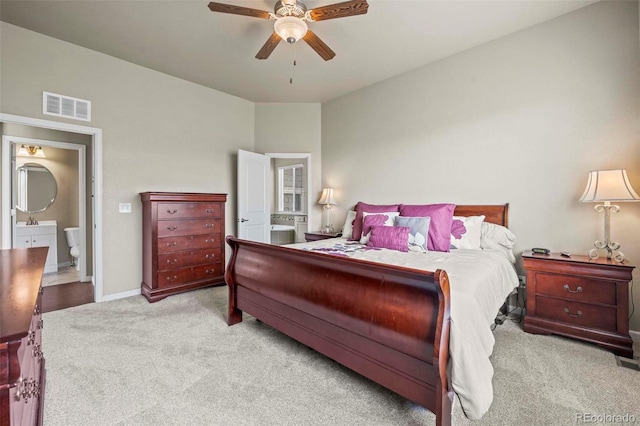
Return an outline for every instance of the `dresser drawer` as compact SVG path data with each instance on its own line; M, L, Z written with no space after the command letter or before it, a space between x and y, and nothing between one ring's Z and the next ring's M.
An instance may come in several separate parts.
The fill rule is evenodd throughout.
M217 277L222 275L222 262L217 262L217 263L205 265L193 268L194 275L194 279L198 280L199 279L203 279Z
M164 288L171 287L197 280L216 277L222 275L222 262L217 262L215 263L178 269L158 272L158 288Z
M587 279L575 276L545 273L536 273L536 293L539 294L555 296L570 300L583 302L598 303L613 305L617 304L616 295L616 284L612 282Z
M195 235L199 234L218 233L220 232L220 219L210 218L212 219L193 219L170 221L168 220L158 221L158 237L178 236Z
M222 242L222 235L218 233L216 234L205 234L174 237L167 237L158 239L158 253L163 254L192 249L219 248Z
M536 296L536 316L570 324L611 331L615 331L617 327L616 317L617 311L615 308L607 308L600 305L595 305L569 301L555 298L540 296Z
M178 268L209 263L216 261L220 261L221 256L219 248L212 248L210 249L191 251L185 251L160 255L158 257L158 269L163 271Z
M159 220L168 219L197 218L206 218L208 217L219 218L221 211L220 204L216 203L159 203L157 214Z

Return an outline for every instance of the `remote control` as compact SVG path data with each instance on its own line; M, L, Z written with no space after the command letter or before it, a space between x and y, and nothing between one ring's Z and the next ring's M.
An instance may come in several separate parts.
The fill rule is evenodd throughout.
M532 248L531 251L535 254L545 254L545 255L550 253L550 250L545 248Z

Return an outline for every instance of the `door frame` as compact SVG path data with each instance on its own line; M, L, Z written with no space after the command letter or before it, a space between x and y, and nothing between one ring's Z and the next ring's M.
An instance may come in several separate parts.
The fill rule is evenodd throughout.
M102 221L102 129L74 124L47 120L10 114L0 113L0 123L16 124L89 135L93 138L91 142L92 147L93 197L93 271L94 297L95 302L103 302L103 284ZM11 205L10 172L11 167L2 167L2 205L1 214L2 236L2 248L11 248L11 242L12 238L10 209ZM3 145L2 159L10 155L9 144L7 144L6 153Z
M78 225L80 229L80 241L86 241L86 147L81 144L55 141L6 135L2 135L2 150L3 154L2 159L2 169L12 171L11 161L13 157L11 148L12 144L18 145L23 144L34 145L76 151L78 156ZM85 282L91 279L87 276L86 259L86 244L82 244L79 262L80 269L80 281ZM12 247L15 247L15 227L16 223L15 206L15 197L10 197L10 211L11 219ZM13 193L12 177L13 173L8 173L9 181L10 194ZM7 184L3 178L3 195ZM6 234L4 228L2 235ZM5 155L8 151L9 155Z

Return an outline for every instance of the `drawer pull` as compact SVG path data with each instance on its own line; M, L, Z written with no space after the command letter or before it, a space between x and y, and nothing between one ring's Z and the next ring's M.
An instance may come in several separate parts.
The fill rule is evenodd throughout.
M570 310L568 308L564 308L564 312L571 317L575 317L574 318L579 317L583 314L582 313L579 309L575 314L570 313Z
M205 239L205 243L213 243L214 241L213 237L212 239Z
M583 291L583 288L580 286L578 286L576 290L571 290L568 284L565 284L564 287L565 290L570 293L579 293Z
M215 269L206 269L205 272L207 274L213 274L215 271Z
M177 242L169 242L171 243L167 243L166 246L169 247L175 247L177 244Z
M172 259L174 260L169 259L167 260L167 264L177 264L178 260L177 258Z
M174 277L168 276L167 277L167 281L173 282L174 281L177 279L177 275L172 276Z
M205 259L213 258L212 259L216 256L213 254L206 254L205 257Z
M173 231L177 229L178 227L174 225L175 226L169 226L166 228L170 231Z
M208 208L204 210L206 211L204 212L209 213L213 213L213 209L209 208Z
M213 228L214 225L212 224L205 224L205 228L209 229Z
M167 212L169 214L175 214L177 211L177 209L168 209Z

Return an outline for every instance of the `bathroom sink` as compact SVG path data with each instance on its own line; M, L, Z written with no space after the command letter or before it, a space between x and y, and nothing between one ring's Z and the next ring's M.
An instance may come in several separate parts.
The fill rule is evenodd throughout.
M270 231L291 231L295 230L295 226L291 225L284 225L272 224L270 229L272 230Z

